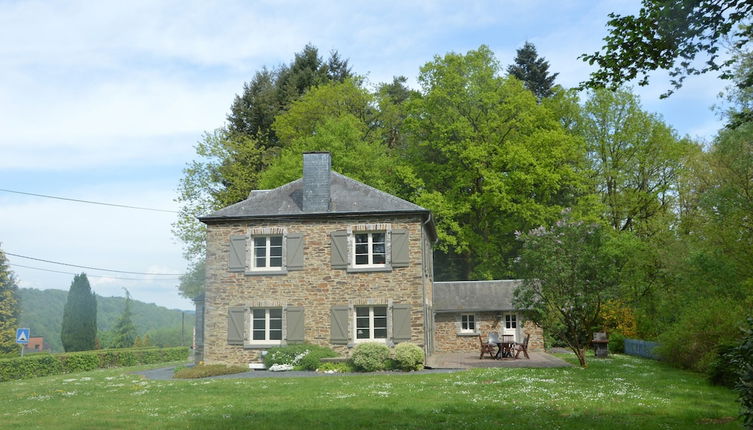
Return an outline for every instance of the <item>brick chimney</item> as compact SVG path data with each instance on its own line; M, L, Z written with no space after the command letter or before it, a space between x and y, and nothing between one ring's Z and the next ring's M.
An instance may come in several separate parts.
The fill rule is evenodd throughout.
M329 209L330 195L330 180L331 156L329 152L307 152L303 154L303 212L327 212Z

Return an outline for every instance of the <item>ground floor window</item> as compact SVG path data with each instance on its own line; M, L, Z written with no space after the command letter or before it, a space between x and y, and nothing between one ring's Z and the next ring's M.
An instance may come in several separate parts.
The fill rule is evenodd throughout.
M513 329L517 328L516 314L506 314L505 317L505 328L508 329Z
M356 340L382 340L387 338L387 306L359 306L355 308Z
M276 343L281 341L282 337L282 308L256 308L252 310L252 319L251 323L252 335L252 342L265 342Z
M476 331L475 314L461 314L461 333L472 333Z

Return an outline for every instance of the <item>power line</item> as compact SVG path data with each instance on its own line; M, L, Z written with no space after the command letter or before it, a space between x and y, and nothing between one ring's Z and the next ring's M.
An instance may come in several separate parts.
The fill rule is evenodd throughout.
M6 189L0 189L0 191L5 192L40 197L74 202L81 203L92 204L115 207L133 209L151 211L171 213L179 213L179 211L160 209L136 206L101 202L95 201L76 199L57 196L48 195L25 192Z
M43 259L32 257L11 253L6 251L5 254L8 255L26 259L38 261L65 266L81 268L95 270L118 273L131 274L141 275L162 276L183 276L183 273L158 273L138 272L110 269L79 265L72 264Z
M19 267L36 270L49 272L56 273L72 275L77 275L77 273L54 270L41 268L30 266L12 263L7 263L11 266L15 267ZM97 278L106 278L122 280L143 281L147 281L151 279L145 278L134 278L111 276L99 275L93 274L95 275L87 275L88 277ZM162 278L159 280L179 280L179 278Z

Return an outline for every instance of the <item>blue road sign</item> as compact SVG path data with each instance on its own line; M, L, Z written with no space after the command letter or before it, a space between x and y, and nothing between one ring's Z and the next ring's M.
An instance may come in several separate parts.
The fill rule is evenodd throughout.
M29 342L30 333L30 329L28 328L18 328L16 334L16 343L23 344L28 344Z

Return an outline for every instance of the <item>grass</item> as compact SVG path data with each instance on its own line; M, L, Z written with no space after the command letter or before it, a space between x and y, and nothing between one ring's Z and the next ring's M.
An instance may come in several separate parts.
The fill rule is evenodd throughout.
M292 428L329 429L421 429L432 428L455 429L504 428L521 429L556 428L591 429L740 428L734 394L730 390L709 385L701 375L678 370L653 361L624 356L604 360L591 360L589 368L529 369L478 369L448 374L364 374L303 378L223 379L151 381L129 372L154 366L96 370L90 372L0 383L0 397L3 401L0 421L4 428L98 429L103 428L239 428L288 429Z

